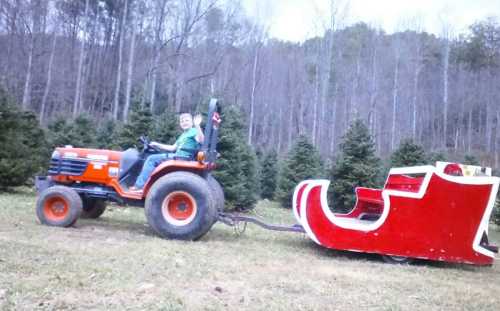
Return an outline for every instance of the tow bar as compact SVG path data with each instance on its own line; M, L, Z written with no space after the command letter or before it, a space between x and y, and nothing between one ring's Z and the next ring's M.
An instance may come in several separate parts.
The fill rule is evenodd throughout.
M253 223L265 229L275 231L288 232L305 233L305 231L301 225L297 224L292 225L288 226L269 224L255 217L247 216L235 213L231 213L219 212L218 220L227 225L231 227L239 228L240 223L244 223L244 226L240 233L244 231L247 223Z

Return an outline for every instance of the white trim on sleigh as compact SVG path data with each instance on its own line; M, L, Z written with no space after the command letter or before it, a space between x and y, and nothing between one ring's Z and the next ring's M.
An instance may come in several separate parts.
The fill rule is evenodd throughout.
M414 192L386 189L382 190L382 195L384 206L381 216L376 220L372 222L360 221L355 221L341 217L337 217L330 209L328 205L327 198L328 187L331 181L327 180L307 180L300 183L294 192L293 203L295 207L298 191L302 185L308 183L302 194L299 207L300 209L300 217L294 209L294 216L299 219L302 226L311 239L317 243L321 244L314 233L311 229L307 220L307 201L310 191L315 187L321 186L320 200L322 211L331 223L343 229L362 231L366 232L373 231L381 227L384 223L390 211L390 196L394 196L421 199L426 193L432 175L435 174L439 177L448 181L456 183L472 185L493 185L487 206L475 235L472 246L475 251L484 255L494 258L495 254L491 251L480 246L480 242L484 231L488 235L488 222L494 207L500 181L499 177L479 176L470 177L456 176L450 176L439 171L433 166L418 166L414 167L392 168L388 175L397 174L426 174L418 192Z

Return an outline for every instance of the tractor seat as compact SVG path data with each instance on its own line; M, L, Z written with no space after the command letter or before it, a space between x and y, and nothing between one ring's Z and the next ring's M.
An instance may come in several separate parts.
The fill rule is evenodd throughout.
M198 153L200 150L200 148L193 149L185 148L180 148L180 150L184 151L189 153L189 157L188 155L184 156L178 155L174 155L173 158L175 160L194 161L196 160Z

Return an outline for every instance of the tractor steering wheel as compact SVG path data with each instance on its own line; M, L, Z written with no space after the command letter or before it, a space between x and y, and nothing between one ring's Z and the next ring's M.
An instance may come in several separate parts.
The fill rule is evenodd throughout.
M139 139L139 140L143 145L143 153L147 153L152 151L155 152L161 152L161 150L157 147L151 145L151 142L147 136L141 136Z

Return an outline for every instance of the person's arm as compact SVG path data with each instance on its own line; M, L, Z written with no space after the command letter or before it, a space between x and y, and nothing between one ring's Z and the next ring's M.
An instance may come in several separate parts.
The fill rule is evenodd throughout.
M198 143L202 144L204 140L204 135L200 125L202 121L202 116L198 114L193 119L194 127L197 131L195 138Z
M177 149L177 145L175 144L171 145L158 143L159 142L151 142L150 145L154 147L156 147L164 151L171 152L175 152Z

